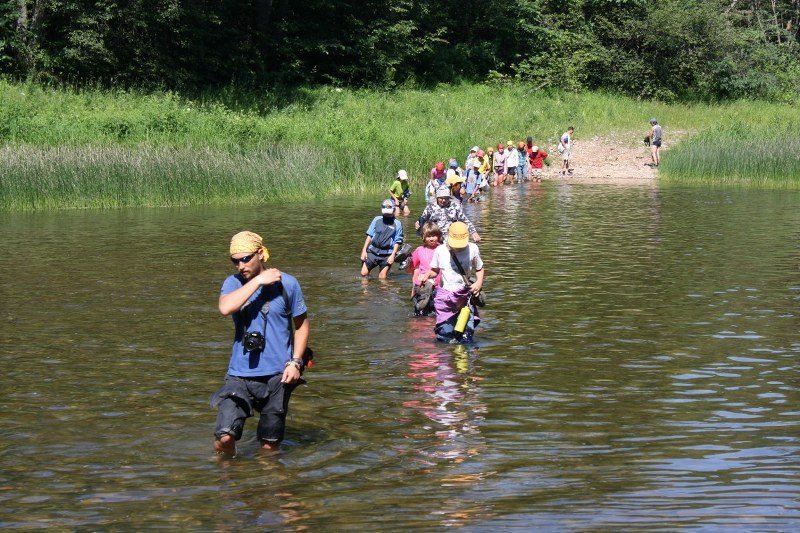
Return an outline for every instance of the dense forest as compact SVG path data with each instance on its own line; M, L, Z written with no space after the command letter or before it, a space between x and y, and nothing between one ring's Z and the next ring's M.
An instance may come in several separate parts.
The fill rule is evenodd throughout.
M113 87L191 91L228 86L253 87L322 84L380 89L468 81L503 83L519 81L538 88L603 90L662 100L752 98L795 102L800 94L800 0L397 0L306 0L0 0L0 70L6 78L77 87Z

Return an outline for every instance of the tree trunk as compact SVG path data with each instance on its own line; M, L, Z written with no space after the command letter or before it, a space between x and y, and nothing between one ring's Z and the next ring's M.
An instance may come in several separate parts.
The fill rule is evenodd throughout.
M28 0L18 0L19 12L17 19L17 23L16 30L19 43L19 48L18 52L22 69L30 76L36 75L36 52L40 38L39 31L47 4L49 0L35 0L32 7L32 15L29 11L28 4Z
M782 29L780 24L777 11L777 4L776 0L771 0L771 3L773 18L776 30L777 43L780 45L781 43L781 33Z

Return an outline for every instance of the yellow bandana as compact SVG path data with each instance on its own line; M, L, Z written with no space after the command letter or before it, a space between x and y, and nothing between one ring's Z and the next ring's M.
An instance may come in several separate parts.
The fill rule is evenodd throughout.
M269 257L269 253L266 247L264 246L262 237L255 233L248 231L242 231L232 237L230 245L230 256L239 253L251 253L261 251L263 252L263 261L267 261Z

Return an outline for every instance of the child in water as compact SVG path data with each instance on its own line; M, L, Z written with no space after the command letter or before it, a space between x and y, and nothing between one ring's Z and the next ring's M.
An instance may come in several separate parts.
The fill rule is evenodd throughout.
M430 263L435 251L442 241L442 234L437 224L433 222L426 222L422 228L423 245L417 247L412 254L408 269L412 276L412 301L414 305L414 316L427 316L433 312L433 304L436 284L439 280L439 275L433 280L420 281L430 268Z
M436 314L436 322L435 331L437 340L445 342L472 342L474 331L480 321L475 303L483 285L485 273L477 244L469 243L469 230L464 222L456 221L449 226L447 243L437 247L432 256L429 270L420 277L420 283L424 283L434 276L441 276L434 298L434 306ZM467 306L470 310L469 317L463 332L458 332L456 326L461 310ZM471 282L469 277L474 274L476 281Z
M530 174L535 182L540 182L542 179L543 165L549 154L543 149L533 144L530 149L529 161L531 169Z
M528 167L528 155L525 142L521 141L517 144L518 160L518 164L516 168L516 182L521 183L524 181L528 181L528 176L529 172Z
M390 187L389 191L394 203L396 210L395 215L397 216L410 214L410 209L408 205L408 199L411 194L408 183L408 176L406 170L399 170L395 180Z
M366 237L361 254L362 265L361 275L366 277L373 268L379 267L379 278L386 278L400 246L403 242L403 226L395 217L395 207L392 199L387 199L382 202L381 209L381 216L375 216L366 232Z

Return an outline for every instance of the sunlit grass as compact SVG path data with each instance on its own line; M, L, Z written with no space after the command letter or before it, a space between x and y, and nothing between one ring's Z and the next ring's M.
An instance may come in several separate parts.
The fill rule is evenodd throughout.
M414 187L422 187L429 169L436 161L454 157L463 160L470 145L487 146L532 135L538 144L551 147L567 126L576 127L575 139L612 135L638 145L648 129L648 118L657 117L670 143L677 132L691 132L664 154L661 174L671 181L711 181L722 184L747 180L753 186L797 186L797 137L784 133L800 121L800 110L783 105L754 102L736 102L722 105L654 103L599 93L577 94L537 92L523 86L456 85L429 90L405 89L392 92L342 90L333 88L304 89L288 92L244 92L231 90L188 97L170 93L148 94L120 91L75 91L48 89L34 85L0 82L0 209L31 209L225 203L257 203L385 190L399 168L408 170Z
M188 205L221 203L252 204L309 198L314 193L323 197L364 192L363 182L356 180L342 181L337 179L337 159L328 152L312 147L273 148L239 154L207 148L142 147L135 149L120 147L73 147L35 148L27 147L4 147L0 152L2 171L0 175L0 207L15 210L31 210L69 207L76 208L110 208L136 206ZM316 163L308 165L311 158Z

